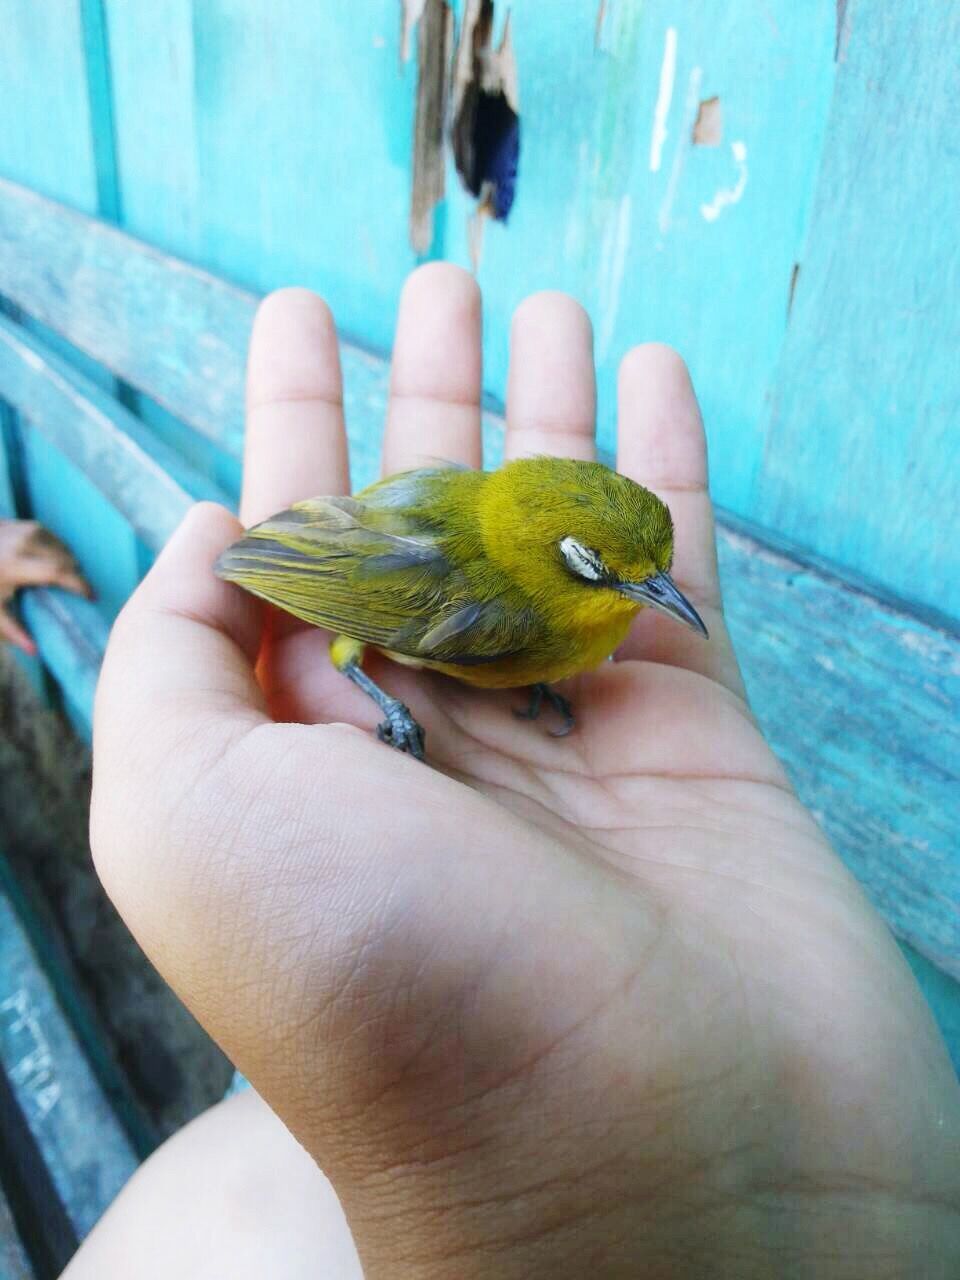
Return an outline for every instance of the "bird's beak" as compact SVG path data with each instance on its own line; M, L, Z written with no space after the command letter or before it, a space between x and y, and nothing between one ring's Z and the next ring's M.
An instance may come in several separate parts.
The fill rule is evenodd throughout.
M707 629L694 607L678 589L667 572L659 572L638 583L620 583L617 589L628 598L657 609L685 624L706 638L708 637Z

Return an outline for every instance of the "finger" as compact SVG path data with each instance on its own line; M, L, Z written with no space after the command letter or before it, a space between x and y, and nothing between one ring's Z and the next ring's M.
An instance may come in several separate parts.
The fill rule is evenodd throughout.
M481 466L481 294L471 274L448 263L430 263L414 271L406 282L401 298L391 372L391 387L383 449L383 471L385 475L445 460L474 467Z
M342 380L336 330L331 311L318 296L305 289L291 288L272 293L260 304L250 341L247 375L247 415L240 517L247 528L297 501L311 497L349 492L349 469L343 411Z
M511 332L506 418L505 457L510 458L543 454L589 460L595 458L596 387L591 323L585 310L569 296L556 292L541 292L526 299L515 311Z
M18 559L15 570L15 579L19 586L55 586L89 598L93 591L79 573L73 560L61 547L55 553L47 552L25 554Z
M232 741L268 719L263 711L263 695L252 671L260 640L260 605L252 598L216 577L212 568L217 555L241 532L238 522L223 508L206 502L191 509L119 616L110 635L97 689L94 717L94 748L97 764L94 801L99 790L111 810L137 803L129 781L134 775L149 778L158 797L179 775L200 776L222 757Z
M37 651L35 643L23 627L5 610L0 610L0 639L8 642L30 656L34 656Z
M618 467L625 474L659 495L669 506L674 524L673 578L703 616L710 633L708 642L653 610L645 610L637 620L619 656L648 658L704 673L742 696L743 684L723 618L718 575L713 510L708 490L706 441L700 412L685 363L675 351L661 344L645 344L632 349L621 363L619 380Z
M89 599L93 598L94 594L91 586L80 574L73 570L58 572L52 583L62 589Z

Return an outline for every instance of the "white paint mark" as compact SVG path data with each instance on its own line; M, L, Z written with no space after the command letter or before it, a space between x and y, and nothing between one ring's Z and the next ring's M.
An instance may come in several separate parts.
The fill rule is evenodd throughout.
M413 30L420 19L426 4L426 0L403 0L402 11L401 54L401 61L405 63L409 59L411 47L411 38Z
M721 188L709 203L701 205L701 215L707 222L715 222L725 207L735 204L741 199L748 181L747 152L746 144L741 140L731 143L731 152L738 169L737 183L731 188Z
M632 199L627 193L621 198L616 216L608 220L601 256L599 278L600 312L603 318L597 344L598 354L601 359L607 355L613 336L620 305L622 280L625 270L630 240Z
M374 35L372 39L372 44L374 48L379 50L384 48L386 44L386 38L382 35Z
M658 216L658 224L661 234L665 234L670 224L670 220L678 189L684 161L691 144L692 127L699 107L702 69L697 65L690 71L684 108L684 116L674 155L671 171Z
M662 150L667 137L666 122L672 100L676 69L677 31L675 27L668 27L665 33L664 50L660 74L659 87L651 136L649 166L650 172L658 172L661 166Z
M10 1015L3 1030L7 1050L17 1052L22 1045L24 1050L9 1069L9 1077L16 1086L24 1090L31 1104L35 1118L42 1121L56 1105L61 1097L61 1085L57 1079L53 1057L40 1023L31 1005L29 995L25 989L19 988L0 1003L0 1015Z

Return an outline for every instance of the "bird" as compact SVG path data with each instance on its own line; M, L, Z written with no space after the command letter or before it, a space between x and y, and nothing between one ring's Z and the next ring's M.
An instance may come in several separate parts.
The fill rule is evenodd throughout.
M490 471L445 464L398 472L352 495L305 499L249 529L218 557L215 574L306 622L335 633L329 651L334 666L373 699L385 717L376 730L382 741L421 760L425 754L424 731L407 707L374 682L361 665L368 645L403 665L433 669L483 689L531 688L529 707L516 713L534 720L546 699L563 720L554 736L564 736L576 723L571 703L551 685L600 664L620 646L638 610L646 606L663 612L707 638L703 620L670 576L675 532L668 506L650 490L601 463L549 457L518 458Z

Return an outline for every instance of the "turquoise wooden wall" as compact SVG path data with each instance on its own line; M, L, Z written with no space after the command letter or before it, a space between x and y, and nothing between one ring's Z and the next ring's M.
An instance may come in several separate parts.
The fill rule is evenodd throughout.
M955 440L960 404L960 309L955 304L960 255L956 224L960 153L951 141L960 12L955 5L887 4L885 0L732 0L583 0L555 6L512 0L511 33L516 56L522 142L516 201L507 224L486 224L477 270L486 300L486 384L503 394L511 310L531 288L558 287L576 294L593 315L600 372L600 432L610 444L616 362L628 344L654 337L676 344L689 360L707 414L714 490L722 506L918 604L960 617L960 576L951 528L960 495L960 451ZM170 0L161 6L123 0L3 0L4 54L0 61L0 172L257 291L297 281L326 294L345 332L377 348L388 348L400 284L417 259L407 234L417 44L401 59L401 0L318 6L297 0ZM110 603L121 599L144 554L105 508L25 431L32 499L39 514L72 537ZM451 167L430 253L470 265L470 220L474 206ZM695 145L693 129L701 102L716 97L721 127L717 146ZM68 480L82 514L53 509ZM163 416L140 404L163 430ZM498 36L507 6L497 4Z
M522 121L517 198L507 224L486 223L477 270L486 299L486 383L495 396L504 392L509 314L533 288L561 287L580 297L594 319L599 364L601 436L611 443L615 364L628 344L655 337L675 344L691 363L708 422L715 496L729 510L920 606L960 617L960 577L952 532L960 486L960 451L953 439L960 401L960 310L955 303L960 261L956 213L960 151L951 141L959 78L960 8L948 3L812 0L573 0L560 6L513 0L509 13ZM401 0L355 0L350 6L283 0L169 0L160 6L126 0L0 0L0 174L121 225L139 237L257 291L296 281L323 292L346 333L376 348L389 347L399 288L417 258L407 236L418 41L401 57ZM26 431L37 512L73 539L107 601L120 601L146 555L123 522ZM450 166L429 254L470 264L469 227L474 205ZM700 104L717 97L721 132L715 146L693 140ZM203 455L176 424L140 400L137 409L172 439ZM236 473L210 453L203 465L230 486ZM79 513L49 506L52 494L73 494ZM502 32L507 6L496 4L496 39Z

